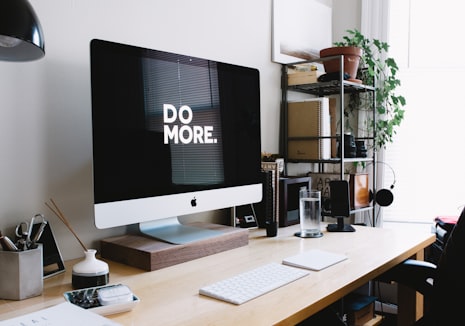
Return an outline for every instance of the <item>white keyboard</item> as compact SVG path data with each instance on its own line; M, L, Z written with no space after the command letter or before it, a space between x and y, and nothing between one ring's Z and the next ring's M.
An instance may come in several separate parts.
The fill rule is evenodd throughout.
M238 305L248 301L280 287L305 276L309 274L309 271L288 266L276 263L270 263L221 281L202 287L199 291L200 294L208 296Z

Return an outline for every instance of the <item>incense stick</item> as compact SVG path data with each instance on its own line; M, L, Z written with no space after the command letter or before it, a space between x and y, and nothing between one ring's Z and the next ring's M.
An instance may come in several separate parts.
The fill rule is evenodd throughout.
M86 247L77 235L71 226L69 222L65 216L56 204L53 199L50 199L50 200L54 207L51 207L46 201L45 204L68 228L86 252L88 250Z

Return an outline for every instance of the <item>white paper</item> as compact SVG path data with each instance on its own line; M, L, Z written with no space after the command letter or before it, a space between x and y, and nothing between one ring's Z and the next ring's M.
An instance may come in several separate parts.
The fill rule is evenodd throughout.
M71 326L80 326L84 325L101 326L122 326L119 324L114 322L109 319L77 306L68 302L63 303L44 309L18 317L3 321L0 321L0 326L64 326L62 325Z

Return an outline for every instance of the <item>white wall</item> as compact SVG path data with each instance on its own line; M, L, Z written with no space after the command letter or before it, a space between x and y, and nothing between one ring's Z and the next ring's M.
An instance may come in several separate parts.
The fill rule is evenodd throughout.
M91 165L91 114L89 51L89 40L96 38L191 55L258 68L261 74L262 134L262 150L269 152L278 152L279 103L280 99L280 65L271 62L271 28L272 0L196 0L141 0L137 1L117 0L31 0L45 32L46 56L42 60L25 63L0 62L0 149L0 230L10 235L14 225L38 212L45 213L51 223L64 258L68 259L82 256L81 248L64 226L45 206L44 202L54 198L87 246L97 247L99 239L124 232L124 228L97 230L93 223Z
M362 0L333 0L333 42L342 41L342 37L346 35L346 30L351 29L356 29L361 30L361 14Z
M16 63L0 62L0 90L1 94L0 143L2 154L0 161L0 229L10 235L11 228L21 220L30 218L34 213L44 212L50 220L57 237L58 244L65 258L77 257L82 255L80 246L57 218L45 207L44 202L53 197L70 220L77 232L88 246L96 246L95 240L114 234L121 233L125 229L97 230L93 224L91 165L91 141L89 43L92 37L191 55L258 68L261 74L263 149L269 152L278 151L279 82L280 66L271 62L271 0L248 1L186 0L141 0L136 2L117 0L31 0L44 30L47 55L42 60L28 63Z

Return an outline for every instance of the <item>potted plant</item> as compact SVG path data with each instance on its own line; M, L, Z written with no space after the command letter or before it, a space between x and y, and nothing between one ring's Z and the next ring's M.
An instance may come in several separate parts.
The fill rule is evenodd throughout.
M376 90L375 107L377 114L375 128L376 140L376 148L385 148L387 143L392 143L397 128L400 124L404 117L404 111L403 106L407 103L404 97L396 93L398 87L401 83L397 76L398 68L395 60L388 56L388 51L389 45L385 42L375 39L369 39L356 29L352 30L347 30L348 35L343 37L343 41L335 43L335 47L358 47L362 49L362 53L358 70L357 78L367 85L374 85ZM346 117L355 110L360 110L367 109L373 102L365 97L371 93L352 93L349 100L349 104L344 113ZM367 127L371 124L367 122Z
M344 55L344 72L350 76L349 79L355 80L357 76L357 73L361 56L362 56L362 49L357 46L347 45L349 46L340 46L327 48L320 51L320 56L322 58L340 55ZM333 59L324 61L323 62L326 74L327 73L339 72L340 68L340 64L339 59Z

